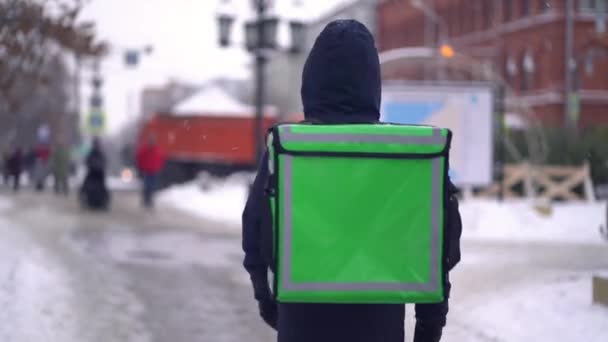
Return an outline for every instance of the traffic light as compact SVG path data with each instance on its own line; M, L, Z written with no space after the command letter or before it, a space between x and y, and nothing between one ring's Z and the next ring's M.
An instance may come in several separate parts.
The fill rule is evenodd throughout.
M451 45L447 44L443 44L442 46L441 44L439 51L442 57L448 59L450 59L454 57L455 55L455 51Z

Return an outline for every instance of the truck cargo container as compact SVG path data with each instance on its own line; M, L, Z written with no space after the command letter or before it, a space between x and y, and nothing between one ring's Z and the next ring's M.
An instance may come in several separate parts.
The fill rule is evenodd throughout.
M254 131L255 119L253 115L245 116L224 115L215 113L211 113L188 116L183 115L177 116L167 113L160 113L144 123L139 136L139 143L153 135L164 153L167 161L161 176L162 185L184 182L193 179L199 172L204 171L220 176L235 172L254 169L256 165ZM264 117L262 124L264 132L276 122L274 117Z
M255 108L239 101L219 86L211 84L203 87L197 92L176 105L167 112L161 112L144 122L138 137L140 143L150 136L154 136L164 153L167 162L161 176L161 186L192 180L200 171L206 171L212 174L221 176L240 171L254 169L256 165L255 154ZM272 107L265 106L262 124L263 133L275 123L276 110Z

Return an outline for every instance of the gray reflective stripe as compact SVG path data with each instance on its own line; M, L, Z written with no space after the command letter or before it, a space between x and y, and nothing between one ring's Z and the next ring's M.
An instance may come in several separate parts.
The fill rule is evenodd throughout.
M299 291L395 291L430 292L435 292L428 283L365 283L361 282L355 283L330 283L309 282L305 283L291 283L287 286L283 283L282 290Z
M433 135L429 136L414 136L367 134L335 133L328 134L312 133L293 133L290 126L286 126L280 132L281 141L289 143L293 142L316 143L378 143L391 144L414 145L444 145L447 139L441 135L441 129L433 128Z
M282 186L283 190L283 201L282 205L283 211L282 215L283 227L281 236L282 244L282 260L280 267L282 267L282 271L281 275L283 288L288 289L293 285L291 281L292 273L291 264L292 256L293 221L293 157L286 154L283 158L283 182Z
M269 152L268 155L268 160L269 174L272 175L274 174L274 155L273 150L274 152L273 141L273 135L269 133L267 140L267 148Z
M442 186L444 179L442 168L443 158L436 158L432 160L431 201L431 233L430 276L427 292L437 292L439 285L439 272L441 251L440 238L442 223L439 221L444 195L442 191Z
M285 155L282 158L283 167L282 220L283 227L280 244L282 249L281 270L281 290L292 291L410 291L434 293L440 289L440 266L441 246L440 242L441 224L439 217L442 207L442 200L443 196L441 184L443 184L442 157L432 159L431 231L430 252L430 275L427 283L409 283L381 282L367 283L359 282L355 283L333 282L329 283L311 282L292 282L292 266L293 212L293 156Z
M441 129L437 128L433 128L433 137L442 137L441 133ZM445 143L445 139L444 137L444 141Z

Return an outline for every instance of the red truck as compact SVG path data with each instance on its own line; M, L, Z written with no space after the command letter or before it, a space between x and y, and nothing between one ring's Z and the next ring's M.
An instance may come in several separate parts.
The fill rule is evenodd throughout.
M193 179L199 172L206 171L216 175L224 175L239 171L250 170L255 167L254 130L255 120L253 115L243 115L208 113L204 114L175 116L170 113L160 113L144 123L139 135L139 144L149 137L153 135L164 152L167 162L161 176L161 183L165 184L178 183ZM276 123L276 118L266 115L263 120L263 125L264 132Z

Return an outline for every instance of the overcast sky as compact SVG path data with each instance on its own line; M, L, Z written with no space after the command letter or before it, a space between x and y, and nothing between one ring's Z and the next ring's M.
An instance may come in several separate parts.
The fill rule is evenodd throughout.
M213 77L224 76L244 78L250 76L245 64L250 60L248 56L241 48L220 49L217 44L217 29L216 16L221 0L94 0L84 9L81 20L93 20L96 24L99 37L110 42L114 48L103 64L104 83L103 92L108 120L108 130L112 132L134 117L139 108L139 93L144 86L163 84L168 78L173 78L201 83ZM299 17L303 19L315 18L350 0L300 0L301 7L295 9L293 0L275 0L275 10L283 18ZM154 46L153 54L143 57L138 69L128 70L123 66L123 50L148 45ZM232 0L230 7L223 10L231 10L241 21L252 15L249 0ZM83 80L83 102L90 96L89 77L85 72ZM242 42L243 33L240 29L242 25L236 25L233 37L236 42Z

